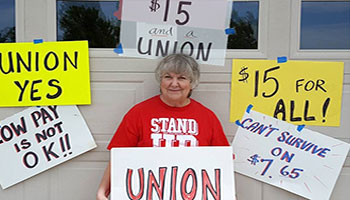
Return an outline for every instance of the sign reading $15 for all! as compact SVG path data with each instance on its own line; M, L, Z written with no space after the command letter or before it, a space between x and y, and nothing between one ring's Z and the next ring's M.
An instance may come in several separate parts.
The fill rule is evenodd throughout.
M251 60L233 59L230 121L235 121L242 118L245 108L250 104L254 105L254 109L265 114L291 123L298 124L325 126L340 126L340 118L343 78L344 64L341 62L325 62L303 61L290 61L283 63L279 63L275 60Z

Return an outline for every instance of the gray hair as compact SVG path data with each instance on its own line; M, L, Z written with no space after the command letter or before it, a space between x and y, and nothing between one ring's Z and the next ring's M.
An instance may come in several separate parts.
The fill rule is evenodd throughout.
M200 74L199 67L198 63L191 57L187 55L183 54L170 54L162 59L155 70L155 74L156 80L160 83L162 78L165 74L170 72L187 76L190 80L191 84L191 88L193 89L198 86Z

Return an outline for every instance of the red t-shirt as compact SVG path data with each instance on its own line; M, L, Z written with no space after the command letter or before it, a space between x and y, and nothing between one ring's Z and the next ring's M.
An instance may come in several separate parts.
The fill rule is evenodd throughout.
M203 105L192 99L189 105L182 107L172 107L162 102L159 95L158 95L136 105L126 114L107 148L110 149L114 147L149 147L194 146L228 146L229 144L224 133L221 125L218 119L214 113Z

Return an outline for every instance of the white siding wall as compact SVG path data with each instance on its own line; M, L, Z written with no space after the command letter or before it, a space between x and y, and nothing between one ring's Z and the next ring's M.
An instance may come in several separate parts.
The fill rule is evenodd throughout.
M107 50L91 49L90 54L92 101L91 106L79 106L98 146L97 148L89 152L27 180L5 190L0 190L0 200L62 200L89 200L95 199L95 193L110 155L105 148L123 116L134 104L158 93L158 86L154 78L153 71L157 62L152 60L119 57L114 54L112 49ZM297 21L299 0L262 0L260 4L260 14L259 51L232 51L227 53L227 58L224 67L203 65L200 86L193 92L193 97L212 109L217 115L221 121L229 141L233 139L237 127L229 121L231 62L232 58L248 58L275 59L279 56L286 56L290 59L311 60L337 60L345 62L341 123L341 127L307 127L310 129L318 131L350 143L350 53L318 52L305 53L297 51L295 44L298 40L297 33ZM56 29L55 0L17 0L17 41L31 42L33 39L42 38L46 41L52 41L56 38L55 33ZM236 173L236 190L239 200L257 200L304 199L299 196ZM350 157L348 156L331 198L335 200L346 200L350 195ZM0 108L0 120L5 118L25 108Z

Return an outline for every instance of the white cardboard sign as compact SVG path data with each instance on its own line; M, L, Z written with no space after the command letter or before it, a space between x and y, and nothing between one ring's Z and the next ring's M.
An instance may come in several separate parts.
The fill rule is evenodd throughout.
M296 126L291 124L251 110L246 112L242 120L236 123L239 127L232 144L235 155L235 171L242 174L284 189L309 199L329 199L335 184L346 158L350 145L344 142L307 129L300 126Z
M232 156L232 147L188 147L168 148L113 148L111 151L111 200L126 199L135 199L146 200L167 199L171 200L182 199L190 199L197 200L206 199L210 200L229 199L235 199L234 180Z
M226 26L228 0L154 0L123 0L122 20L126 21L143 22L153 24L165 24L182 26L185 25L191 27L210 29L219 29L224 30Z
M218 0L214 1L210 0L167 1L149 1L129 0L123 2L121 30L121 42L123 50L123 56L147 58L153 59L163 57L172 53L182 53L190 55L200 63L218 65L224 65L227 41L227 36L224 31L229 25L232 3L225 0Z
M68 160L96 147L94 140L84 120L76 106L50 106L38 107L31 107L1 121L0 122L0 158L2 161L0 167L0 183L3 189L7 188L26 179Z

